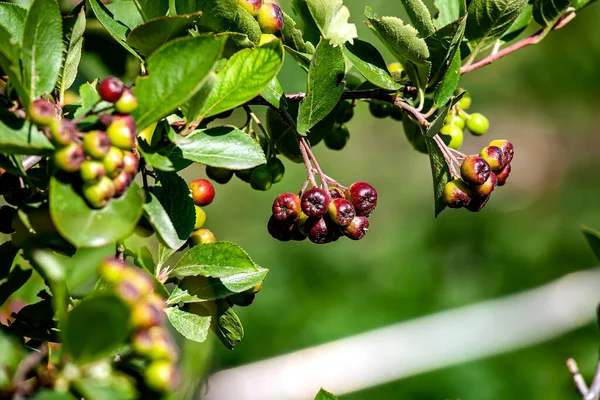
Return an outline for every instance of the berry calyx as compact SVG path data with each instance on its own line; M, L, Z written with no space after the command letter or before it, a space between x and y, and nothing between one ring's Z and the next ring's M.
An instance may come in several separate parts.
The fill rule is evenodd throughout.
M115 102L115 109L118 113L123 114L129 114L133 112L137 108L138 104L138 101L129 88L125 88L119 100Z
M369 110L373 117L378 118L386 118L390 115L392 106L388 103L375 100L373 100L373 101L369 103Z
M272 179L273 181L272 175L266 164L255 167L250 176L250 184L252 188L256 190L265 191L271 188L272 184Z
M346 145L350 137L350 133L348 129L345 124L342 124L336 127L327 134L324 139L325 145L329 148L333 150L342 150Z
M124 162L123 170L129 174L133 177L137 174L139 166L139 160L138 156L134 153L133 152L125 151L123 157L123 164Z
M188 186L191 192L192 197L195 205L198 206L206 206L212 203L214 199L215 195L215 190L212 184L208 180L204 179L197 179L190 182Z
M283 13L279 6L275 4L271 3L266 3L268 4L263 4L258 13L257 17L257 21L263 33L274 33L279 31L283 28L284 22L284 18Z
M328 243L332 241L334 237L334 230L336 227L324 217L310 217L306 220L304 230L305 228L306 235L311 242L318 244L324 244Z
M441 137L448 147L458 150L462 145L464 137L463 130L458 127L454 125L444 125L439 132Z
M107 77L101 81L98 87L98 93L103 100L108 102L113 103L117 102L121 97L125 89L125 86L121 80L115 77Z
M278 196L273 203L272 208L272 214L274 218L281 221L285 221L292 222L298 219L301 211L301 202L299 196L293 193L286 192L288 193L283 193Z
M448 114L443 122L447 125L453 125L457 127L462 130L466 127L466 122L464 118L457 114L451 115L453 114Z
M80 171L80 175L84 182L96 181L100 179L101 177L105 176L105 171L103 163L98 161L90 160L86 160L81 164Z
M104 157L102 161L104 165L107 177L114 178L124 169L124 152L116 147L111 147L108 151Z
M268 160L266 166L267 164L267 169L271 172L272 178L272 183L276 183L280 182L283 178L285 173L285 166L279 158L273 157Z
M137 136L135 130L135 123L132 117L128 116L115 116L112 122L105 132L107 134L113 146L117 147L123 150L132 150L137 144L136 140Z
M29 104L28 112L29 120L35 124L39 126L48 126L55 120L56 116L56 110L54 104L47 100L43 99L38 99Z
M356 215L350 224L342 228L342 233L347 237L352 240L359 240L363 238L368 230L370 225L370 223L367 217Z
M112 145L110 140L107 135L104 131L92 131L85 135L82 141L83 148L85 153L92 158L98 160L102 160L107 154L111 148Z
M496 172L495 173L498 179L497 185L499 186L503 186L506 182L506 181L510 174L511 170L511 164L509 163L500 170Z
M169 361L163 360L154 361L145 369L144 374L146 385L153 390L160 392L166 392L176 387L178 383L178 371L176 370L176 366Z
M196 205L195 204L194 210L195 208L195 219L194 230L198 230L199 229L203 226L206 221L206 214L202 208Z
M316 217L324 215L327 212L331 198L328 192L322 189L314 187L304 192L301 198L301 205L302 211L310 217Z
M374 187L366 182L355 182L345 191L345 198L352 203L356 211L356 215L369 217L368 216L373 212L377 205L378 199L377 192Z
M15 230L13 227L13 220L17 214L17 210L9 206L2 206L0 209L0 233L7 234L11 234L15 232Z
M443 198L446 205L451 208L461 208L467 206L470 202L472 197L472 193L471 189L467 183L460 179L456 179L447 183L444 188L444 194Z
M457 103L460 108L465 111L469 109L472 103L472 99L470 93L461 88L460 88L454 93L458 94L461 92L465 91L465 93L458 103Z
M58 168L64 171L70 172L74 172L78 171L82 164L85 160L85 155L83 149L79 144L73 142L68 145L56 151L53 156L54 165Z
M489 128L489 122L487 118L483 115L479 113L472 113L468 118L466 122L467 129L474 135L480 136L485 134Z
M328 208L328 214L332 221L336 224L340 226L346 226L350 224L356 215L355 207L346 199L339 198L331 201Z
M493 141L488 144L488 146L496 146L502 149L504 157L503 156L504 165L508 165L512 160L514 155L514 148L513 144L509 141L504 139L499 139Z
M234 175L234 171L228 169L210 166L206 166L206 173L209 178L220 184L225 184L229 182Z
M192 233L189 239L190 248L191 247L202 244L213 243L217 241L214 235L210 230L206 229L198 229Z
M96 182L88 182L84 183L82 191L85 199L92 208L103 208L115 194L115 187L113 181L107 177L102 177Z
M483 158L476 156L469 156L464 159L460 169L463 180L469 184L474 185L481 185L485 183L489 177L491 170L490 166Z
M263 0L238 0L238 4L249 13L254 17L258 16L260 10L263 5Z
M503 168L504 164L504 153L500 147L494 146L488 146L483 148L479 154L481 158L482 158L489 164L492 171L497 171Z
M63 147L68 145L73 141L77 134L77 128L75 124L71 121L63 119L59 121L54 120L50 125L49 134L50 132L50 139L53 144L58 147Z
M123 170L112 180L115 188L115 192L114 197L120 197L126 192L130 185L133 179L131 175L124 170Z
M244 307L250 306L254 301L257 294L251 293L241 292L243 293L237 293L230 296L229 297L230 301L235 305L239 306Z

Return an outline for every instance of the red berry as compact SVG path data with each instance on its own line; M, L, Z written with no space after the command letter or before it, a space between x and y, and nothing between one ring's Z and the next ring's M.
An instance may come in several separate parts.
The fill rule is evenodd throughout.
M215 190L212 184L208 180L202 179L196 179L191 182L188 186L191 192L194 203L198 206L205 206L211 204L214 199L215 195Z
M249 12L252 16L256 17L258 15L261 8L263 4L263 0L238 0L238 4L244 9Z
M55 120L56 116L56 109L54 104L47 100L43 99L37 99L30 104L28 111L28 115L30 120L35 124L41 126L48 126Z
M129 88L125 88L120 98L115 104L115 108L118 113L123 114L129 114L133 112L137 108L138 104L138 101Z
M287 192L279 195L275 200L272 206L272 213L274 217L278 220L291 222L296 220L299 216L301 211L300 198L295 194Z
M274 33L279 31L283 28L284 22L284 18L283 13L279 6L275 4L271 3L267 3L261 7L257 16L257 20L262 32L265 33Z
M105 132L96 130L98 131L92 131L85 135L82 142L85 153L89 156L94 159L101 160L104 158L111 148L111 142Z
M511 165L509 162L504 168L499 171L495 172L496 175L498 179L497 185L499 186L503 186L506 182L507 178L508 178L511 171Z
M301 200L301 205L302 211L311 217L317 217L323 215L327 212L331 198L328 191L315 187L308 190L303 193Z
M464 207L470 203L472 195L471 189L468 184L463 181L459 179L454 180L449 182L445 185L444 192L444 201L448 207L453 208L459 208Z
M348 226L342 228L342 231L345 236L353 240L359 240L363 238L368 230L370 225L370 223L367 217L357 215Z
M115 77L107 77L100 83L98 88L98 92L102 100L112 103L117 102L121 97L125 89L125 86L121 80Z
M77 134L77 128L75 124L71 121L63 119L64 120L58 121L54 120L50 125L50 139L53 144L58 147L62 147L66 146L73 141Z
M349 187L345 193L345 198L354 205L356 211L356 215L363 216L369 216L377 206L378 198L377 192L373 186L365 182L355 182Z
M114 197L119 197L123 195L127 190L131 184L133 179L130 174L123 170L112 180L114 185L115 190Z
M346 199L339 198L331 201L328 210L328 214L333 222L340 226L346 226L350 224L356 215L355 207Z
M485 183L489 177L491 170L490 166L483 158L476 156L467 156L464 160L461 166L461 175L464 181L472 185L481 185Z
M499 139L493 141L489 143L489 146L496 146L501 148L503 152L504 156L504 165L508 165L512 160L514 155L514 148L513 144L509 141L504 139Z
M124 154L123 161L124 165L123 170L129 174L133 177L137 174L139 165L139 158L135 153L126 151Z
M472 187L473 194L477 197L483 197L491 195L497 185L498 179L495 173L491 173L487 181L482 185Z
M479 155L489 164L492 171L497 171L501 169L504 165L504 153L500 147L494 146L487 146L481 150Z
M282 221L276 218L275 215L272 215L269 220L267 225L267 229L269 233L274 239L285 242L293 240L297 234L296 232L299 228L294 222Z
M325 244L331 242L334 238L334 232L337 227L335 226L324 217L309 217L305 223L305 227L304 227L307 236L310 241L317 244Z
M82 164L85 160L85 155L82 146L72 141L68 146L56 151L53 156L55 166L60 169L69 172L74 172L78 171Z

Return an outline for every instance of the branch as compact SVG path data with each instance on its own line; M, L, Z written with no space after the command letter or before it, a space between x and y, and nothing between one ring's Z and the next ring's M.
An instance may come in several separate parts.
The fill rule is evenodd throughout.
M25 359L23 359L17 369L13 378L13 384L17 389L12 399L18 400L25 399L25 395L33 388L26 383L27 374L33 369L38 366L47 355L49 351L48 345L45 341L36 352L34 351L28 355Z
M582 376L579 371L578 366L575 360L571 358L569 358L566 363L568 369L571 373L573 377L573 380L577 389L581 395L585 398L588 392L587 384Z

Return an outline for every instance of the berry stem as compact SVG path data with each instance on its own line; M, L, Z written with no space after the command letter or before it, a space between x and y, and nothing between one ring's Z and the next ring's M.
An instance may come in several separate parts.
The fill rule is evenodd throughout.
M311 163L305 147L304 146L302 142L303 138L299 137L297 138L299 146L299 147L305 166L308 175L308 179L311 183L313 187L317 187L316 180L315 180L313 172Z
M433 138L444 156L445 160L447 164L452 177L457 177L459 176L455 168L454 163L459 166L460 164L457 159L447 150L449 149L443 141L439 136L440 135L435 135Z
M405 99L400 96L398 96L394 99L393 103L395 106L403 110L404 112L409 114L416 119L417 122L422 126L426 128L430 125L425 116L418 110L414 107L407 103Z
M346 190L349 188L341 184L334 179L325 174L323 174L327 182L327 184L331 184L345 191ZM316 171L315 169L314 171Z
M577 389L584 399L586 399L589 391L586 384L585 380L579 371L578 366L576 362L573 358L569 358L566 363L569 371L572 374L573 380Z
M308 155L315 167L320 178L322 187L325 190L327 190L327 180L317 160L309 146L304 137L300 137L299 140L302 147L303 145Z
M311 181L307 178L304 183L300 191L299 196L300 198L304 192L308 186L308 185L310 182Z

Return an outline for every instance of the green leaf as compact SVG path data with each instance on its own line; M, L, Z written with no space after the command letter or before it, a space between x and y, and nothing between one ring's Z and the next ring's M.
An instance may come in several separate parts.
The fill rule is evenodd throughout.
M595 2L597 0L575 0L572 4L572 5L576 10L580 10L589 5Z
M103 246L93 247L79 248L72 257L68 258L55 253L54 255L65 270L66 284L70 295L76 297L82 297L92 291L97 278L97 272L101 261L108 256L114 255L116 246L114 241Z
M26 9L15 4L2 2L0 5L0 26L7 30L13 39L20 44L22 43L24 26L27 13Z
M588 227L582 226L581 229L589 245L597 259L600 261L600 232L599 232Z
M445 119L448 113L449 109L448 105L443 105L437 112L437 116L435 120L431 123L426 132L426 136L429 138L433 138L439 131L445 123Z
M200 89L206 77L220 56L224 39L224 37L200 36L178 39L173 41L162 47L150 56L147 61L149 75L136 78L136 87L132 90L139 102L138 107L133 114L139 129L144 128L166 116L188 100Z
M266 114L266 120L265 125L279 153L296 163L302 163L302 157L298 145L296 127L289 124L287 120L283 119L279 113L275 110L268 108ZM291 103L289 109L287 110L292 118L297 114L298 103Z
M21 49L20 45L18 43L4 27L0 26L0 54L3 54L6 60L0 60L0 67L7 69L13 66L17 69L20 65L19 61L20 57Z
M478 52L491 46L507 31L522 12L527 3L527 0L474 0L469 4L468 11L467 24L465 32L465 37L473 54L477 54Z
M84 116L88 113L100 102L101 98L96 89L97 80L92 81L94 82L82 84L79 89L81 101L80 107L75 111L74 116L75 118L79 118Z
M509 42L515 39L522 33L527 29L533 18L533 4L528 3L517 19L514 22L511 26L503 35L499 40L504 43Z
M59 391L55 391L48 389L43 389L37 393L30 399L35 400L77 400L70 392Z
M302 53L306 53L310 54L314 53L315 49L314 45L310 42L304 40L302 32L296 27L296 23L293 18L288 15L284 12L284 26L280 33L283 44L297 52Z
M133 385L131 377L111 370L111 374L107 376L100 374L96 375L86 376L77 380L72 383L79 395L86 399L101 400L135 400L140 398Z
M0 260L0 305L4 304L7 299L16 291L22 287L28 280L31 276L32 272L31 268L24 269L20 265L16 265L11 269L15 257L19 249L11 245L10 241L0 245L0 256L2 257Z
M159 17L166 16L169 9L169 0L133 0L138 10L144 21L148 21ZM180 11L179 14L183 14Z
M429 154L433 179L435 214L436 218L446 207L443 197L445 185L451 180L449 169L443 154L434 139L430 138L426 138L426 143Z
M57 84L57 88L61 94L61 98L64 93L75 81L77 74L82 52L83 40L83 34L85 30L86 24L85 12L83 8L77 16L68 16L63 19L63 39L65 52L63 63L60 70Z
M342 0L306 0L307 5L310 12L323 37L329 40L330 44L335 47L341 47L347 41L351 41L358 36L356 26L348 22L350 15L348 8L344 6Z
M211 71L207 76L204 81L200 89L196 93L189 101L188 103L184 104L181 108L187 121L189 122L196 121L199 117L206 104L206 103L211 92L216 84L217 79L215 73Z
M344 50L344 54L350 61L361 75L363 75L369 82L378 87L390 90L399 90L402 86L393 80L388 70L383 57L373 45L365 41L357 39L353 44L346 43Z
M126 39L127 35L129 34L130 28L123 23L116 20L113 13L99 0L87 0L88 3L93 12L100 23L116 41L124 47L124 48L143 62L143 60L137 52L127 44Z
M9 274L16 256L19 251L19 248L15 246L9 241L0 244L0 281L6 278Z
M143 23L144 20L133 1L128 0L124 1L114 1L110 3L106 4L106 7L112 15L114 20L126 26L130 30Z
M18 117L14 114L6 110L0 110L0 152L7 153L41 155L49 155L54 148L50 142L42 132L38 131L36 127L32 125L27 121Z
M260 94L264 99L275 107L280 108L284 108L287 104L284 91L277 77L274 77L269 84Z
M260 145L246 133L234 127L226 126L221 126L208 129L194 131L185 137L175 134L170 135L171 139L182 152L182 155L185 159L202 164L236 170L249 168L266 163L265 155Z
M200 115L204 118L215 115L242 105L257 96L270 82L278 74L283 62L283 48L280 40L276 40L262 46L252 49L245 49L236 53L228 60L226 65L217 75L217 81Z
M310 63L312 59L312 54L299 52L287 46L284 46L285 51L296 61L301 68L307 72L310 66Z
M60 10L56 0L34 0L28 12L25 22L23 37L23 63L24 81L31 99L35 99L46 93L50 93L54 88L58 77L62 59L63 46L62 39L62 20Z
M418 30L421 37L425 38L431 35L435 32L434 24L430 13L426 5L420 0L401 0L404 7L414 27Z
M324 118L335 108L341 97L344 87L345 64L341 48L331 46L329 41L324 39L319 44L312 59L308 75L307 92L307 96L300 104L297 122L297 129L300 134L303 135Z
M178 240L187 240L194 229L195 219L195 209L193 200L187 184L177 173L157 171L157 184L155 187L155 195L172 223L177 235ZM173 245L177 244L173 239ZM165 244L170 245L166 241Z
M77 247L98 247L118 240L130 234L134 229L141 215L144 193L136 183L132 184L122 197L111 200L103 209L91 209L80 194L76 192L69 180L63 181L54 175L50 181L50 211L52 219L58 230L64 238Z
M533 0L533 18L544 30L549 31L564 13L568 7L570 7L574 0Z
M337 397L331 393L321 388L317 395L316 394L315 400L338 400L338 397Z
M459 83L460 78L461 56L460 49L455 52L454 57L442 81L435 90L434 95L434 104L436 107L440 107L448 102L457 88Z
M148 57L151 54L157 49L167 42L177 37L185 34L187 29L191 27L201 17L201 12L192 14L173 16L165 16L150 20L141 25L135 27L127 37L127 43L132 47Z
M443 80L454 58L456 52L459 51L461 42L463 38L466 24L466 17L462 17L438 30L432 35L425 39L430 52L431 70L429 80L429 86L435 86Z
M185 311L177 307L169 307L165 309L168 319L171 324L181 335L190 340L201 343L206 340L211 324L211 316L210 311L201 305L197 304L186 307Z
M180 302L188 303L203 302L222 298L251 289L262 281L269 271L260 267L258 271L237 274L227 277L221 278L217 278L198 276L191 276L185 277L173 291L168 300L168 304L176 304Z
M302 27L303 36L305 40L314 45L318 44L321 36L319 28L316 23L308 7L306 0L291 0L292 9L296 15L300 18ZM284 15L284 23L287 24L287 22Z
M195 246L186 252L173 269L170 275L180 279L189 276L199 276L218 278L226 278L237 274L257 272L260 271L260 267L254 263L245 251L236 244L228 242L216 242L214 243L204 244Z
M467 12L467 8L464 0L435 0L434 4L438 11L436 18L433 22L436 28L441 28L451 23L459 18L464 16Z
M225 300L217 300L214 307L211 327L216 335L226 348L233 349L242 339L244 335L244 332L242 324L239 318ZM197 307L201 305L190 305Z
M71 311L69 312L62 332L65 349L73 358L76 363L83 364L99 360L110 355L123 345L128 336L129 328L130 307L115 295L101 294L84 300Z
M189 236L184 238L180 237L173 224L168 214L158 200L152 193L148 193L146 202L143 206L145 215L152 226L153 226L163 243L172 249L178 249L185 244Z

